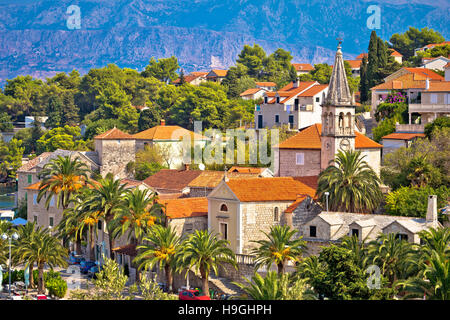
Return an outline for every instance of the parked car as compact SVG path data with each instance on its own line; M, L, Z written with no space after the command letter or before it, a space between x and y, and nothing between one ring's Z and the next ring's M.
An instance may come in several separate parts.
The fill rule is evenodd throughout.
M84 259L78 256L76 256L72 254L69 257L69 263L72 264L80 264L80 262Z
M181 290L179 293L179 299L182 300L211 300L211 298L209 296L205 295L200 295L200 292L197 290Z
M48 297L45 295L37 295L36 298L36 300L48 300Z
M96 266L96 262L94 261L81 261L80 264L80 272L86 275L91 267Z

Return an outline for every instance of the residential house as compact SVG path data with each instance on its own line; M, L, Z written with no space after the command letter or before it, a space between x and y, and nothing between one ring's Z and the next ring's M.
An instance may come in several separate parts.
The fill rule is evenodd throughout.
M291 130L297 130L305 127L320 121L322 110L321 104L328 91L328 85L322 85L315 81L301 82L297 80L290 83L276 92L266 92L264 96L264 101L261 105L257 105L255 111L255 121L257 129L270 128L287 124Z
M436 44L435 43L426 45L425 46L420 48L416 48L414 51L415 56L417 56L417 53L421 52L425 52L425 51L433 49L435 47L439 46L450 45L450 41L444 41L444 42Z
M228 179L224 178L214 190L207 196L208 202L208 230L220 234L221 238L229 241L231 249L237 254L250 254L255 245L253 241L267 238L263 232L269 232L271 227L282 223L282 215L285 210L302 195L306 195L312 198L315 194L315 190L305 184L290 177L276 177L272 178Z
M277 85L276 84L275 82L256 82L256 87L262 89L263 89L267 91L273 91L275 90Z
M273 177L274 175L272 171L268 168L256 167L246 167L236 166L232 166L228 171L228 173L233 173L252 174L257 174L262 177Z
M157 146L167 166L171 169L177 169L182 167L183 163L183 152L186 140L191 143L191 146L197 145L203 148L208 140L206 137L188 130L176 125L165 125L165 121L161 119L161 125L153 127L133 135L132 137L135 141L135 150L133 153L143 149L147 146Z
M384 82L370 89L372 93L371 99L372 103L372 115L376 111L377 107L380 103L384 102L388 95L394 90L403 91L406 95L409 103L415 103L421 100L421 95L423 90L426 89L427 78L431 82L436 82L445 81L445 78L430 69L422 68L402 68L384 79Z
M311 214L304 217L305 222L299 225L297 236L301 236L308 242L308 253L316 255L320 252L322 246L338 242L345 236L356 236L361 241L368 242L374 240L381 234L389 234L394 233L398 238L406 240L409 242L419 244L420 242L419 233L430 228L438 228L442 227L437 218L437 198L434 194L428 197L428 206L426 218L422 218L374 214L335 212L329 212L323 211L311 219Z
M421 138L426 137L424 133L401 132L396 132L389 134L382 137L382 141L383 149L382 153L383 157L387 154L392 152L402 147L406 147L406 148L410 147L411 143L417 139L417 138Z
M207 78L208 72L191 72L191 73L185 76L184 75L184 79L185 83L189 83L189 84L198 86L200 84L207 81ZM182 83L181 82L180 78L178 78L172 82L175 85L179 85Z
M397 51L393 49L390 50L392 51L390 55L390 56L394 57L394 59L397 63L402 64L403 60L403 55Z
M315 69L314 68L311 64L303 63L295 63L291 64L293 65L297 73L297 77L298 77L303 74L307 74L311 71Z
M345 61L349 63L351 69L352 77L356 77L360 76L360 68L362 61L363 60L347 60Z
M259 88L249 88L240 94L240 97L245 100L255 100L259 99L263 97L266 91L265 89Z
M440 57L430 58L423 58L422 61L422 67L425 68L433 70L437 70L444 71L444 67L450 62L450 59L442 56L438 56Z
M219 83L223 81L223 80L226 76L228 72L228 70L212 69L206 76L207 81L219 82Z

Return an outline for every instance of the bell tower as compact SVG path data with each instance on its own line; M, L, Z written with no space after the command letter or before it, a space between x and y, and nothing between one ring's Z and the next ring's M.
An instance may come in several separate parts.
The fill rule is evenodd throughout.
M323 170L328 167L330 161L334 159L339 150L346 151L355 149L355 135L354 131L355 115L354 99L350 91L345 71L343 56L341 49L342 39L338 39L339 41L335 58L334 66L330 80L328 93L322 105L322 123L321 146L321 169Z

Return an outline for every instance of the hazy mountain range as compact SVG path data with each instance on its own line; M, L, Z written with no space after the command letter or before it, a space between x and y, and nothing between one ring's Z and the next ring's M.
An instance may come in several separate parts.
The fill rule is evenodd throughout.
M269 53L279 47L292 51L294 62L332 62L338 37L344 38L343 49L346 56L350 58L367 49L371 29L367 28L366 21L371 14L366 12L369 5L378 5L381 10L381 24L376 33L386 40L394 33L406 31L409 26L420 27L427 26L441 32L445 38L449 38L450 5L448 0L424 0L420 1L392 0L375 1L339 0L128 0L30 0L26 1L0 0L0 82L21 74L31 74L38 77L50 76L59 71L70 71L75 68L84 73L93 67L100 67L110 63L141 70L152 56L159 58L175 55L186 72L213 68L226 68L233 64L244 44L258 43ZM81 29L69 30L66 23L69 16L66 12L70 4L79 6L81 13Z

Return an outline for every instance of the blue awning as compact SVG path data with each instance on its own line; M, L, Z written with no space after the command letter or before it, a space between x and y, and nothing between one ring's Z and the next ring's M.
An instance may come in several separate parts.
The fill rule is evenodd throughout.
M23 225L27 224L28 221L22 218L17 218L11 221L11 222L14 226Z

